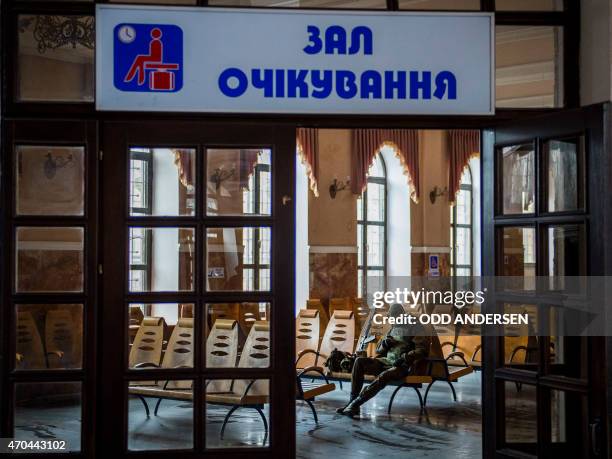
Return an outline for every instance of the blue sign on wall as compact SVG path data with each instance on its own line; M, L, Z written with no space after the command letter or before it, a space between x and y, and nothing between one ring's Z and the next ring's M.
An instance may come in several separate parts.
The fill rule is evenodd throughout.
M121 23L114 28L114 86L121 91L138 92L177 92L183 87L183 32L177 25Z

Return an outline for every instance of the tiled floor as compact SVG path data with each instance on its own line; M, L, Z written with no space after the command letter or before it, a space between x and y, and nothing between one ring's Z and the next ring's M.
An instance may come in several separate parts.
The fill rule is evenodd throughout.
M413 389L402 389L396 398L392 415L386 415L387 404L393 388L388 388L364 406L361 418L353 420L335 413L335 409L343 404L348 396L348 385L318 399L316 405L319 416L319 424L315 425L309 408L300 402L297 407L297 458L305 459L326 457L336 459L413 458L460 459L481 457L481 435L480 372L463 377L456 385L458 400L454 403L449 387L445 384L435 384L429 394L427 414L419 414L418 401ZM163 401L158 415L146 418L142 403L135 398L130 400L129 423L130 427L129 444L131 449L171 449L191 446L193 439L192 427L193 405L187 402ZM27 439L56 437L68 440L72 446L78 444L78 406L58 404L45 409L33 406L20 408L16 422L18 438ZM261 420L256 411L247 409L236 411L227 427L223 441L219 437L220 426L229 407L209 405L207 409L207 446L220 447L260 445L266 440Z

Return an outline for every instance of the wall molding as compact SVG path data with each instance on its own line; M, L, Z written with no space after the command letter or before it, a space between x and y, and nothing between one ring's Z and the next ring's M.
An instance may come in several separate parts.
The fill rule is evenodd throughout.
M448 247L440 247L420 246L415 246L411 247L411 252L414 253L450 253L452 248Z
M309 246L309 252L312 253L326 254L339 253L357 253L358 249L357 246Z

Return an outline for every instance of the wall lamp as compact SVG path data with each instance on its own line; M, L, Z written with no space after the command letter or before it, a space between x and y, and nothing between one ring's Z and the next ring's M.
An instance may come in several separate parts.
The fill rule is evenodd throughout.
M437 185L430 191L429 196L430 200L432 204L435 204L437 198L447 194L448 192L448 187L443 188L445 189L439 188Z
M338 192L347 189L350 184L350 177L347 176L347 178L346 182L340 181L335 177L329 187L329 192L331 199L335 199Z
M210 177L210 181L214 183L216 191L219 191L222 183L227 180L234 176L236 169L226 170L222 167L220 167L215 169L213 174Z

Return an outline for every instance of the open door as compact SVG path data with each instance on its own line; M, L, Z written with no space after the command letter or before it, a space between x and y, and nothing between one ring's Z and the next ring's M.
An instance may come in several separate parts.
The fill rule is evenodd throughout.
M508 123L483 132L483 164L482 171L483 199L483 255L482 268L483 276L525 276L525 285L536 276L603 276L612 273L611 245L603 235L611 235L612 200L608 198L610 182L609 104L564 111ZM522 359L509 358L509 337L484 337L483 354L483 457L607 457L606 394L606 357L604 337L556 336L553 331L530 338ZM524 294L521 299L509 299L496 294L493 307L507 311L518 306L537 318L538 326L553 330L555 306L548 297L545 304L534 286L532 294Z

